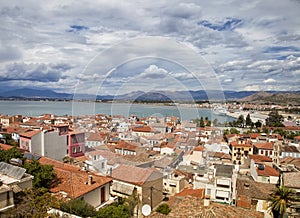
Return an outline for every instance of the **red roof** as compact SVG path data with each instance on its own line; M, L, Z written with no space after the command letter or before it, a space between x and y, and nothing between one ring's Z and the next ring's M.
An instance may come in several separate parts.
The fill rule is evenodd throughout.
M3 150L8 150L12 148L13 148L13 146L5 144L0 143L0 148Z
M250 138L253 139L259 138L261 135L260 133L250 133Z
M204 151L206 149L204 147L200 146L196 147L192 150L195 151Z
M121 149L133 151L136 151L137 147L138 146L136 146L124 141L120 141L115 145L115 149Z
M272 162L272 159L270 157L263 155L249 155L250 159L253 159L255 163L268 162Z
M273 150L273 143L269 142L265 142L261 143L253 143L254 147L258 148L259 149Z
M133 126L132 131L139 132L153 132L152 128L149 126L143 126L139 127L134 127Z
M53 187L49 190L53 193L65 192L70 197L77 198L87 193L112 181L112 179L107 177L101 176L96 175L86 171L81 171L79 167L64 163L45 157L41 157L39 160L40 163L46 165L52 165L57 176L57 181L53 183ZM91 175L93 179L93 183L90 185L87 184L88 178Z
M241 143L238 143L234 141L234 142L229 143L234 147L252 147L252 145L248 143L243 143L245 144Z
M261 170L257 168L256 170L258 175L261 176L279 176L279 172L275 169L270 166L264 165L264 168L265 169Z
M132 166L121 164L121 165L114 169L113 168L112 174L112 178L118 180L141 186L150 178L154 180L162 177L163 175L156 170L151 168L143 168Z
M22 137L30 138L37 134L41 132L41 130L32 130L32 131L21 133L20 134L21 138Z

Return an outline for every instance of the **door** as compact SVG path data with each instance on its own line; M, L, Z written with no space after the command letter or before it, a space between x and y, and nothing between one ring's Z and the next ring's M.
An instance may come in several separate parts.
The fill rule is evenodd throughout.
M102 187L101 188L101 192L100 190L101 196L101 204L105 202L105 186L104 186Z

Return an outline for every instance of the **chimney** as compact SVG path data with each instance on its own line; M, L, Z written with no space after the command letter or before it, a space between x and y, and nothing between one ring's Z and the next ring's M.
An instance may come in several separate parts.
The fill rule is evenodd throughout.
M88 178L88 185L92 185L93 183L93 179L92 175L89 175Z

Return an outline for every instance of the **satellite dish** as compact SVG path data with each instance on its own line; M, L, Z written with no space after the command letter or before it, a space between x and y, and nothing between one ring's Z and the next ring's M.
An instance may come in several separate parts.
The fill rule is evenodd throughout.
M142 209L142 213L145 217L146 216L150 215L151 211L151 206L147 204L146 204L144 205L143 205Z

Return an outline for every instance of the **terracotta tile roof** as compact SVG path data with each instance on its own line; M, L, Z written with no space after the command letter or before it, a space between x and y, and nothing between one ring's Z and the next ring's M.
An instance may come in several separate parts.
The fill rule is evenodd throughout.
M33 131L23 132L25 133L20 133L20 136L23 137L30 138L37 134L41 132L41 130L31 130Z
M151 168L152 169L148 168L147 169L138 167L121 164L121 165L114 169L113 168L112 174L112 178L118 180L141 186L151 177L156 178L162 177L163 175L156 170ZM151 175L153 174L154 176Z
M149 126L145 126L146 125L139 127L140 126L136 127L134 127L133 126L132 131L139 132L154 132L152 128Z
M183 196L185 197L177 196L174 200L171 206L171 212L167 215L163 215L156 212L151 213L147 218L182 218L195 217L193 218L200 217L207 217L222 218L227 217L233 218L248 217L263 218L264 214L260 212L255 211L242 208L214 202L210 202L210 204L208 207L204 207L204 200L196 197L190 196Z
M201 146L196 146L198 147L194 147L193 150L194 151L204 151L205 149L205 148Z
M271 142L265 142L261 143L253 143L254 147L258 148L259 149L273 150L273 143Z
M294 139L300 140L300 136L295 136Z
M196 189L190 188L186 188L184 189L180 192L174 195L177 196L193 196L199 198L204 198L205 190L205 188Z
M280 158L280 163L283 164L288 164L294 160L295 158L288 156L286 157Z
M0 143L0 149L5 150L9 150L9 149L13 148L13 146L5 144Z
M285 152L295 152L299 153L299 151L297 147L295 146L284 146L283 148L282 146L282 151Z
M270 157L263 155L249 155L249 158L254 160L255 163L268 162L272 162L272 159Z
M138 147L138 146L133 145L125 141L120 141L115 145L115 149L120 149L132 151L136 151Z
M90 133L90 134L87 139L87 141L103 141L105 138L105 134L101 133Z
M107 177L101 176L96 175L85 171L81 171L80 168L72 165L63 163L46 157L41 157L38 161L42 164L53 165L55 172L57 176L57 180L52 184L52 188L49 189L53 193L65 192L70 197L77 198L91 191L112 181L112 179ZM89 175L92 175L93 179L92 185L88 185L87 183Z
M237 206L239 206L249 208L251 207L251 198L252 199L268 200L270 195L275 188L277 188L275 184L264 183L256 182L251 178L244 176L239 176L237 179L236 186L237 194L237 198L238 200L241 196L245 196L244 197L241 201L237 200ZM245 203L246 200L250 204L243 205L243 201ZM250 207L249 207L245 205L249 205Z
M270 166L266 165L264 165L264 169L262 170L261 171L258 167L256 170L258 175L261 176L279 176L279 172L275 169Z
M117 155L114 153L110 151L104 150L96 150L86 153L86 156L93 155L99 155L103 157L104 158L108 159L108 160L116 157Z
M284 186L291 188L295 188L299 189L300 187L300 172L286 172L288 173L283 173L283 182Z
M209 151L207 152L208 156L222 159L226 159L231 160L231 155L226 153L220 152L215 152Z
M230 146L237 147L252 147L252 145L248 143L246 143L244 144L233 141L234 142L229 143L232 145Z
M259 138L261 135L260 133L250 133L250 138L253 139Z

